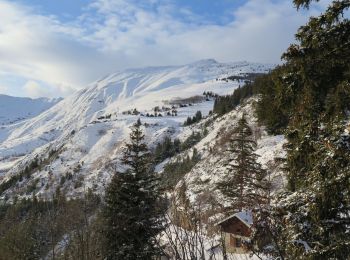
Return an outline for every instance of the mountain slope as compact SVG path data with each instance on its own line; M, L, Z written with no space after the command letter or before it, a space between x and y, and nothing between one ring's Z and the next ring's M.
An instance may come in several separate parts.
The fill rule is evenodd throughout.
M44 196L53 192L58 185L65 188L69 196L74 196L87 188L102 191L105 183L110 178L106 165L117 158L124 142L128 135L130 125L140 116L145 124L146 137L151 146L167 135L174 137L183 132L182 124L188 116L194 115L200 109L205 117L212 108L214 100L203 96L204 91L210 91L220 95L231 93L236 88L245 82L237 81L220 80L233 75L244 75L248 73L264 73L271 69L272 65L255 64L244 62L222 64L212 60L206 60L182 66L144 68L140 69L130 69L113 74L93 83L87 88L72 95L38 116L26 121L0 128L0 178L5 182L18 173L35 160L39 160L41 165L30 173L30 177L17 184L16 192L23 196L30 196L26 187L31 184L35 192ZM134 108L142 115L133 115ZM172 110L176 110L176 116L171 115ZM163 116L154 118L154 114Z
M197 129L207 128L209 134L191 149L178 156L184 158L189 155L196 149L201 156L201 160L193 167L191 171L185 174L183 178L176 186L174 192L175 196L180 198L184 201L184 197L189 199L193 207L200 207L200 211L211 211L209 217L222 212L224 207L230 205L230 202L226 200L224 195L220 193L217 185L225 179L225 173L227 169L226 164L231 155L227 151L229 148L229 139L232 135L232 131L237 125L240 118L244 114L252 130L255 139L257 143L257 148L256 153L259 157L258 161L268 172L268 178L271 182L272 186L272 194L284 189L286 184L286 180L281 167L281 162L277 160L286 156L283 146L286 141L283 135L272 136L267 133L264 126L259 125L254 113L254 106L257 101L256 98L250 98L234 110L221 117L210 116L198 124ZM182 208L181 201L177 201L176 208ZM215 217L212 217L212 224L216 221Z
M63 99L60 98L53 99L45 98L40 98L34 99L28 98L14 97L0 94L0 125L5 125L17 122L34 117L53 106Z

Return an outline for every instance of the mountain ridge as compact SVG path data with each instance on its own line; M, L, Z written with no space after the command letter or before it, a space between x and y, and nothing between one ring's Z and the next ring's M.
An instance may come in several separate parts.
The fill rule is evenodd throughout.
M0 125L4 125L16 123L36 116L50 108L62 100L62 98L44 98L46 97L39 98L35 98L35 99L27 97L16 97L3 94L0 94Z
M0 182L4 182L28 166L36 157L47 162L41 169L33 173L27 182L37 181L36 194L48 194L54 191L60 181L61 177L69 173L75 173L72 182L78 182L78 178L83 178L90 188L97 185L96 190L102 190L103 182L108 181L109 177L104 165L118 157L129 132L129 127L139 116L147 126L145 130L148 143L152 145L160 141L167 135L173 138L179 135L183 130L183 123L188 116L193 116L199 109L205 117L213 107L214 99L203 96L203 92L209 92L221 95L229 94L245 82L241 80L231 81L225 78L234 75L244 75L248 73L265 73L272 69L272 65L242 62L230 63L221 63L211 60L207 60L181 66L172 66L152 68L131 69L111 74L90 84L87 88L78 91L39 115L29 120L0 129ZM176 104L176 116L168 114L173 105L169 105L173 99L188 100L196 95L202 101L181 107ZM75 189L69 189L70 195L73 196L81 187ZM48 159L48 154L57 154L57 157ZM133 115L136 109L139 115ZM157 107L161 111L154 112ZM22 183L23 188L28 184Z

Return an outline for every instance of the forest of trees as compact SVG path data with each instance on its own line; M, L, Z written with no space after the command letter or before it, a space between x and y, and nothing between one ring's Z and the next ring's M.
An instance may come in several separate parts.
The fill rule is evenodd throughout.
M30 199L24 199L0 206L0 260L8 260L39 259L47 255L51 259L95 259L99 255L100 251L97 247L98 229L91 225L89 220L95 213L97 208L101 206L101 198L88 191L84 197L79 199L68 200L58 189L50 201L45 201L34 197Z
M215 99L213 111L215 113L218 115L223 115L233 110L240 104L242 100L246 99L252 96L256 93L255 90L255 86L257 85L250 83L252 82L247 82L247 84L239 87L240 88L235 89L232 95L220 96L219 96Z
M194 131L182 142L178 139L175 138L173 141L170 136L165 136L163 140L157 144L155 148L152 152L152 160L153 164L157 164L163 161L168 158L170 158L193 147L196 144L203 138L208 134L207 130L205 127L204 131L200 132L198 131Z
M185 122L184 121L184 126L188 126L196 123L200 121L203 117L201 111L197 111L195 115L196 116L190 117L189 116Z

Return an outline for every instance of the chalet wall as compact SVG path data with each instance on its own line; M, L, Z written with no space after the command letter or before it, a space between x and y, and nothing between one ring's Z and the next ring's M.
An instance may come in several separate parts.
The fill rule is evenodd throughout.
M241 246L240 247L236 247L235 244L236 244L236 240L239 239L243 242L244 239L247 239L244 237L239 237L232 234L227 233L223 233L225 244L226 249L227 253L231 253L242 254L248 253L249 251L245 245L241 244Z

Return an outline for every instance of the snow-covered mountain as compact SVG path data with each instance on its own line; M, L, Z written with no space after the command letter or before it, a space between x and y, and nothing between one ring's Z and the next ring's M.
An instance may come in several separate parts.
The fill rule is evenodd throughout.
M221 95L232 93L234 89L244 84L243 80L229 81L227 77L237 75L246 75L252 73L265 73L271 69L273 65L258 64L245 62L227 63L219 63L214 60L205 60L182 66L156 67L124 70L108 76L91 84L86 88L68 97L44 112L32 119L0 127L0 183L8 181L11 177L16 175L37 158L40 162L40 167L30 174L30 177L17 182L5 194L14 193L24 196L29 196L32 191L42 196L52 193L58 185L65 187L69 196L74 196L85 189L101 190L110 177L107 165L119 156L123 143L128 135L130 125L140 117L145 126L146 137L151 147L166 136L186 138L184 133L191 133L191 129L182 127L186 117L194 115L199 109L205 117L213 107L214 99L203 97L203 92L211 92ZM29 193L27 186L33 187Z
M0 94L0 126L3 125L11 124L27 119L32 118L38 115L48 109L63 99L60 98L55 98L51 99L47 98L39 98L35 99L19 97L14 97Z

